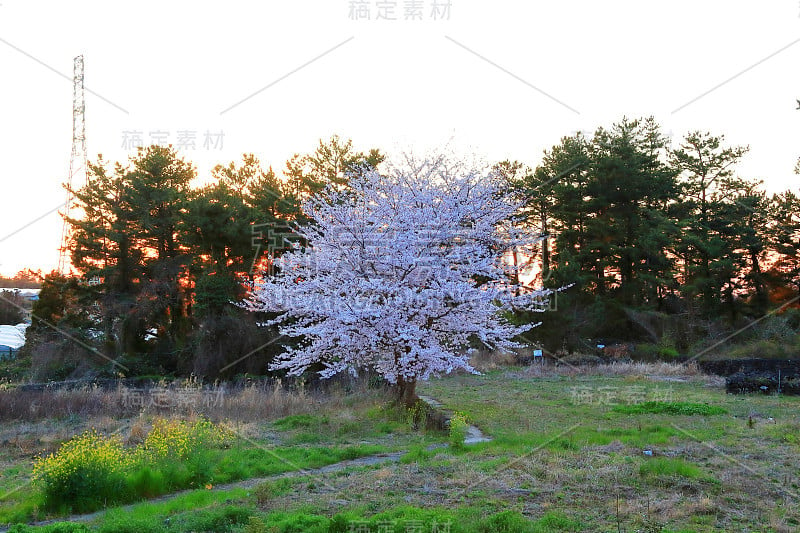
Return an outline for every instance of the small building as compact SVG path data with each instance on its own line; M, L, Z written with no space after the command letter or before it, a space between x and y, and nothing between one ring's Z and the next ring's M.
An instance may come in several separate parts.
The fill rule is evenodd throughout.
M16 289L15 291L26 301L33 302L38 300L41 289Z

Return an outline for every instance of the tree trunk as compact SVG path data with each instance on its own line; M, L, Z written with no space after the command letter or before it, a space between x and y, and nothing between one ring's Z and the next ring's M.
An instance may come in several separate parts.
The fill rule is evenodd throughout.
M755 292L754 298L757 312L760 316L764 315L767 311L768 303L768 297L766 293L766 288L763 279L763 275L757 251L750 250L751 264L751 278Z
M395 386L395 399L397 403L406 407L406 408L412 408L419 399L416 393L416 380L406 381L400 378Z
M541 227L542 247L542 285L543 287L548 280L550 275L550 260L549 237L549 229L547 224L546 213L542 209L542 223Z

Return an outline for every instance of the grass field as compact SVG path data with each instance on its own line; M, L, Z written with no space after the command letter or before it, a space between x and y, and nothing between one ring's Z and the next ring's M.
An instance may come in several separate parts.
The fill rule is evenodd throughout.
M386 391L363 389L352 392L286 399L274 391L249 401L273 402L281 408L247 411L237 420L230 409L216 413L238 437L234 445L216 452L207 483L195 489L105 511L67 523L54 523L41 527L14 526L11 531L398 531L442 532L541 531L800 531L800 507L797 496L800 470L800 398L762 395L726 396L722 381L670 365L630 365L590 370L499 367L480 376L457 375L421 384L420 391L493 438L490 442L462 446L445 431L414 429L410 414L385 407ZM86 420L68 416L4 423L0 436L0 497L0 525L68 517L41 509L36 489L28 484L35 455L57 450L60 443L92 426L105 433L115 432L131 446L154 419L155 412L117 418L105 411ZM325 472L310 469L356 457L394 451L408 452L397 461L342 465ZM174 412L171 417L190 418L198 413ZM256 482L234 484L245 478L265 478Z

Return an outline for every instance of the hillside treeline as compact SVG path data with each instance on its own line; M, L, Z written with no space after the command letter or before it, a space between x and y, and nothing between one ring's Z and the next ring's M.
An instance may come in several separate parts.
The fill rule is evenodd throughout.
M521 207L512 224L539 237L537 247L519 251L510 259L522 267L522 279L533 286L563 288L552 301L549 313L516 316L516 320L544 322L524 339L551 352L593 351L595 344L638 344L667 357L699 350L743 327L750 330L743 340L761 327L744 327L767 316L796 338L796 316L791 311L800 293L800 198L790 191L768 194L760 180L738 176L735 169L747 148L726 146L723 138L696 131L672 147L652 118L621 121L588 137L579 134L561 139L534 169L512 160L495 165L519 198ZM48 275L45 279L25 351L31 359L34 377L49 378L91 373L118 375L198 375L217 378L265 371L270 360L287 340L256 323L263 319L236 306L258 275L270 275L272 259L291 245L294 225L308 223L301 200L330 186L345 190L352 175L380 166L385 156L378 151L356 152L351 143L334 136L308 155L297 155L286 163L282 178L251 155L213 170L207 185L196 187L197 171L170 147L153 146L139 151L126 165L99 160L90 166L89 184L74 192L77 202L72 225L71 257L75 276Z
M554 288L575 284L557 295L553 312L543 316L544 326L533 332L549 349L586 350L600 344L638 341L656 344L664 354L696 352L768 315L780 315L796 307L800 290L800 198L790 190L768 195L761 180L738 176L736 166L748 148L725 145L724 138L701 132L691 133L671 147L653 119L623 120L608 129L599 128L590 139L580 135L565 138L545 154L541 164L533 170L508 160L499 165L526 203L519 222L542 237L541 247L533 253L538 277L544 285ZM797 327L795 315L788 326Z

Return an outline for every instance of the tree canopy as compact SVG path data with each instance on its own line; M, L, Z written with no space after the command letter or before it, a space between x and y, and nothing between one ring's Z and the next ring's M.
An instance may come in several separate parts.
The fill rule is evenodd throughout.
M280 273L258 285L248 301L249 310L281 313L271 324L282 324L279 334L304 341L279 356L271 368L297 375L316 368L322 377L370 368L397 387L398 399L409 405L415 401L414 386L418 380L459 369L472 372L467 353L471 341L497 349L518 346L512 339L531 327L512 325L500 311L542 306L546 293L540 290L518 295L502 255L524 241L508 229L507 221L517 208L495 173L466 168L440 158L417 160L410 156L399 166L391 166L385 174L371 169L350 179L348 191L326 190L311 197L304 206L313 222L300 230L307 244L283 255L278 262Z

